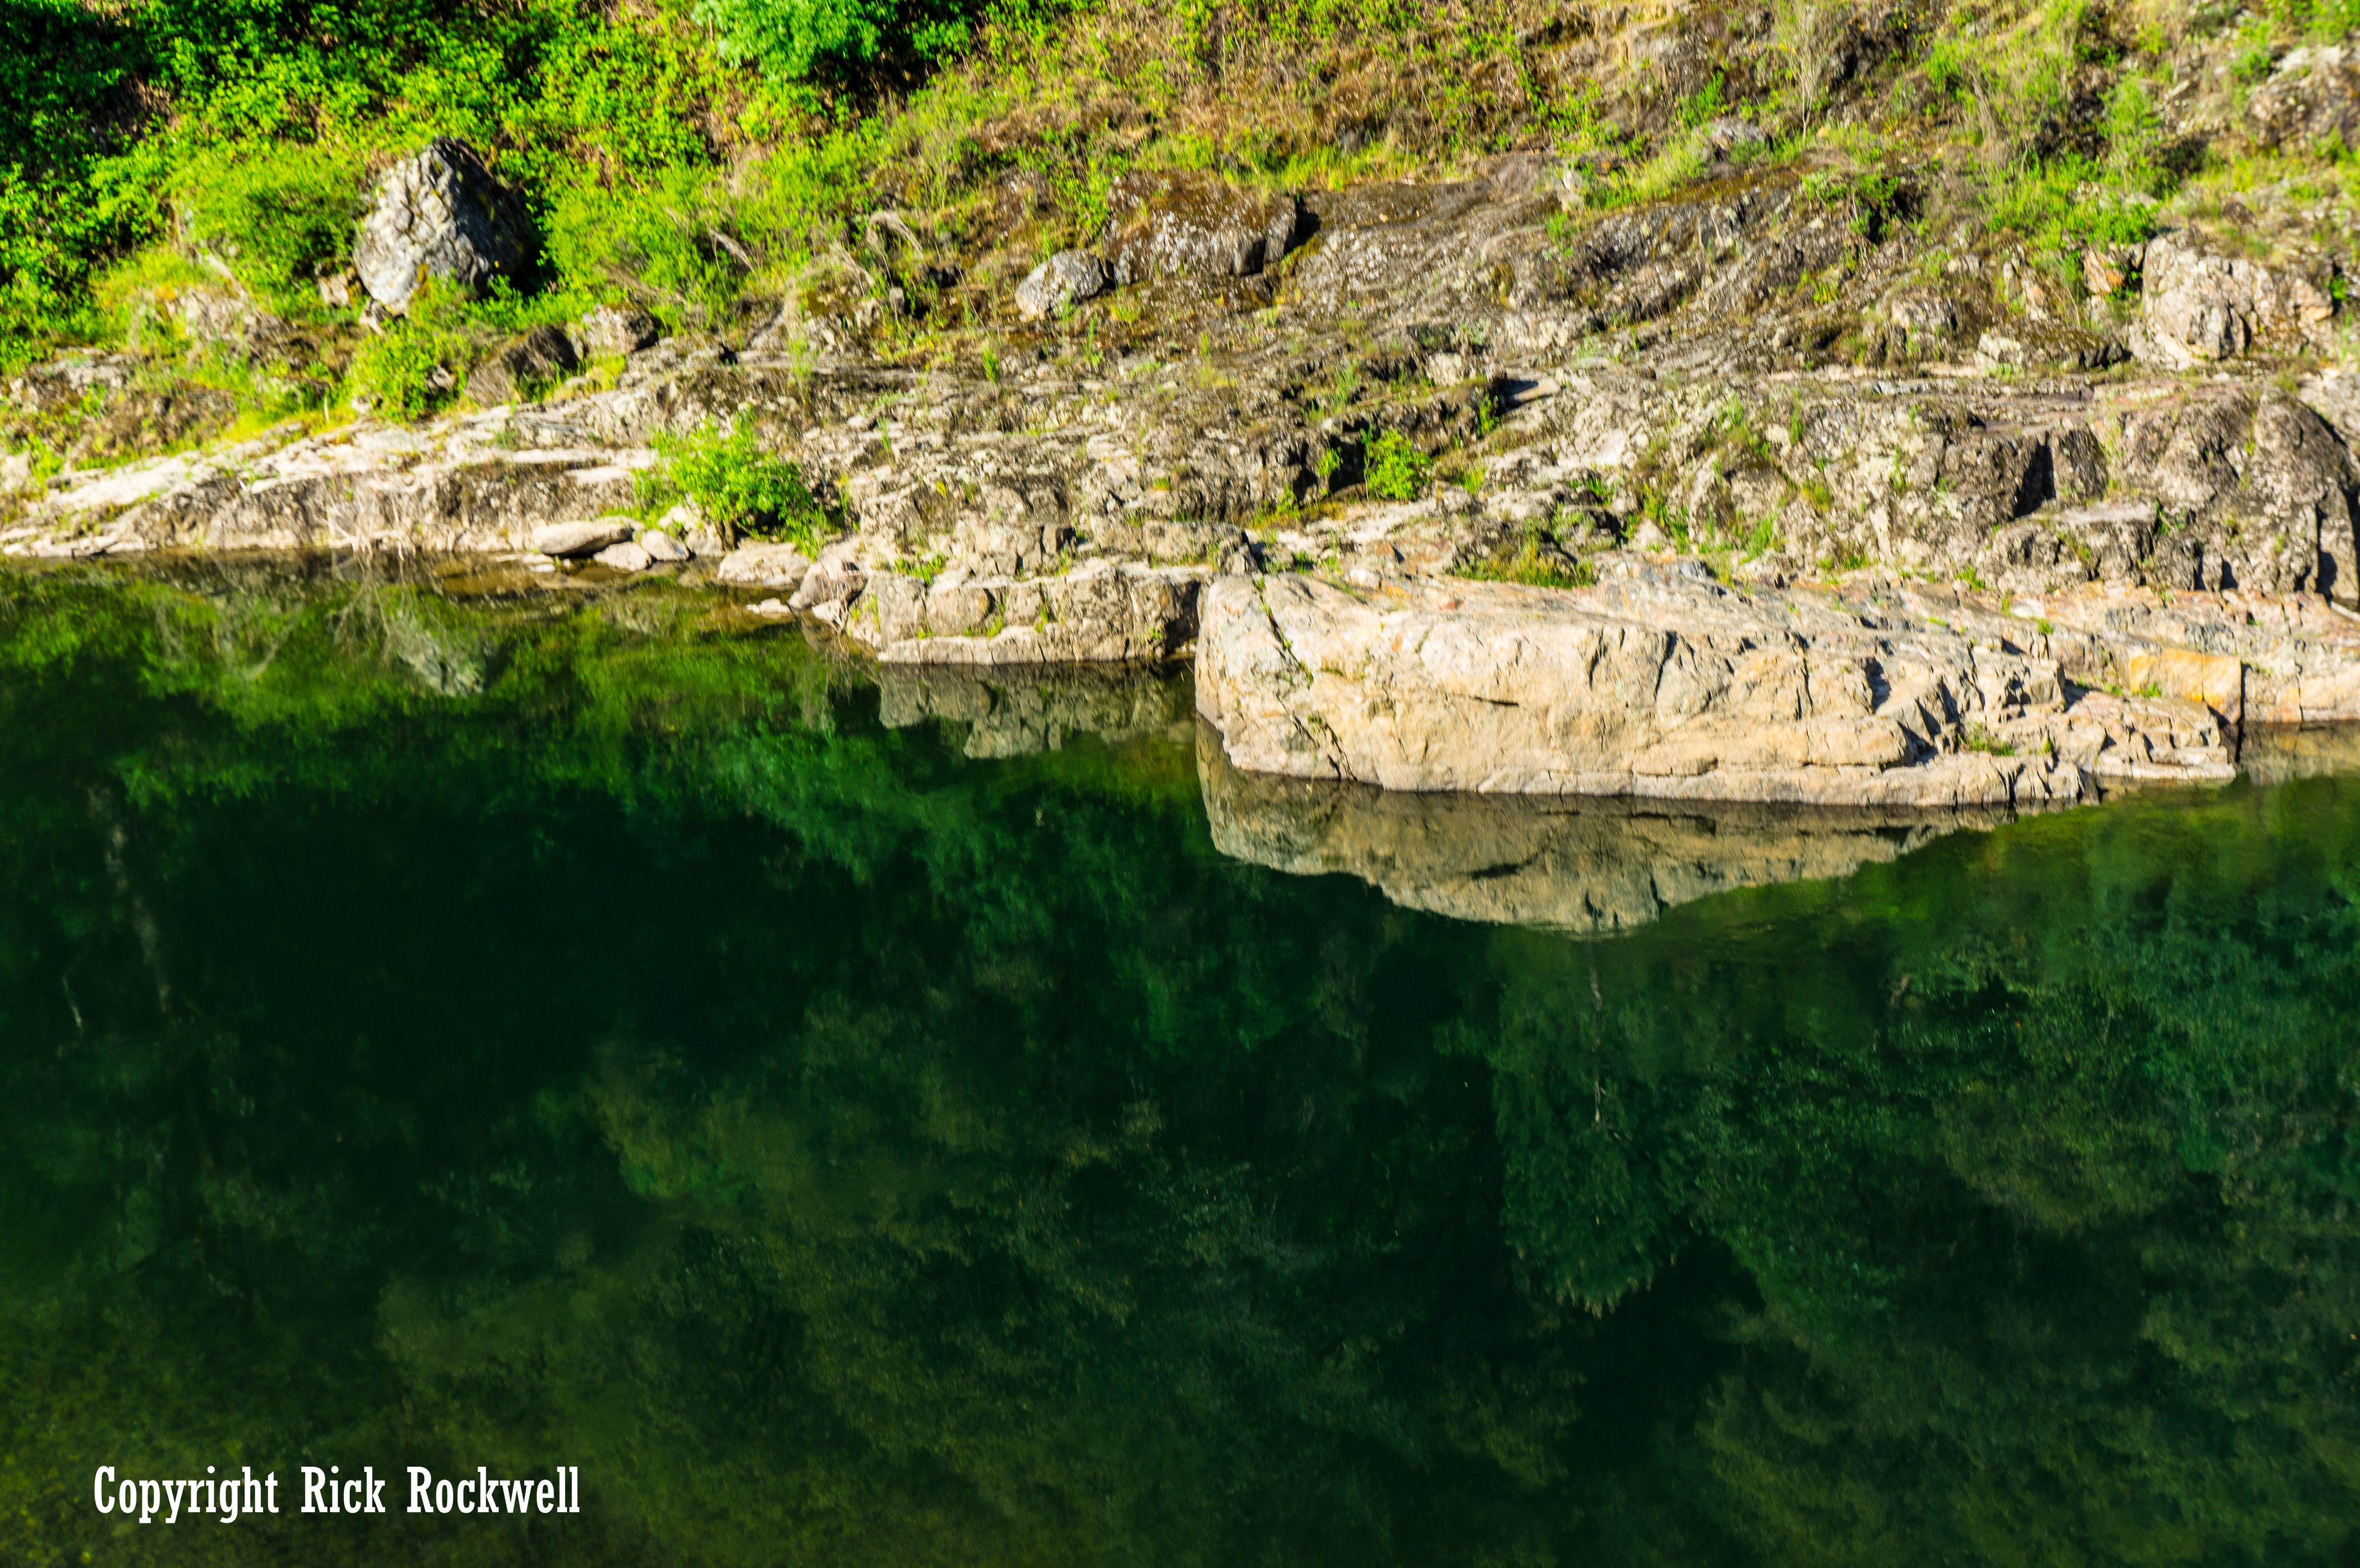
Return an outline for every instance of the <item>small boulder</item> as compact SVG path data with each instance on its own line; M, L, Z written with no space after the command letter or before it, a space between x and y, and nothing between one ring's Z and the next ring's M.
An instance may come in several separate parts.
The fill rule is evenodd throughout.
M2158 237L2145 248L2142 312L2130 335L2130 353L2143 363L2173 372L2255 353L2287 353L2326 344L2335 308L2323 263L2310 267L2272 266L2212 251L2193 233Z
M530 395L537 385L554 381L576 368L579 362L568 335L554 326L543 325L507 343L470 372L466 380L467 396L485 408L518 400Z
M400 314L423 279L435 277L473 293L497 277L521 278L533 250L529 219L517 195L493 176L478 153L463 141L436 137L418 156L393 168L383 177L356 238L353 266L369 297L388 312Z
M686 501L671 507L659 521L659 527L683 544L693 556L699 558L716 558L727 555L736 544L734 528L711 524L694 501Z
M1106 268L1096 256L1080 251L1061 251L1036 268L1017 287L1015 300L1020 316L1028 321L1061 317L1079 302L1101 294L1109 285Z
M693 558L689 550L667 533L654 528L641 531L636 541L653 562L671 563L684 562Z
M265 330L266 314L234 288L187 288L166 294L159 291L158 301L161 313L171 321L191 345L202 351L236 356L243 354Z
M2360 144L2360 50L2331 47L2294 49L2281 60L2270 80L2256 88L2248 101L2245 116L2254 139L2259 147L2308 148L2331 140L2347 148Z
M632 539L637 530L635 522L627 517L612 516L586 521L548 523L533 528L529 538L529 549L547 556L568 559L589 556L606 549Z
M2109 298L2122 291L2137 277L2143 261L2144 245L2093 247L2084 252L2081 258L2081 271L2085 288L2093 297Z
M721 562L716 576L721 583L733 586L778 588L797 590L810 569L811 560L792 543L749 543L729 553Z
M594 563L624 572L636 572L647 570L652 562L652 553L636 541L628 540L608 546L595 552L591 558Z
M1159 277L1213 282L1254 275L1276 265L1296 239L1301 213L1292 198L1241 190L1211 177L1165 171L1128 174L1117 180L1109 198L1109 212L1125 225L1109 256L1115 282L1125 285Z
M653 345L660 336L660 325L650 314L636 308L602 304L586 313L579 322L576 335L588 355L628 354Z

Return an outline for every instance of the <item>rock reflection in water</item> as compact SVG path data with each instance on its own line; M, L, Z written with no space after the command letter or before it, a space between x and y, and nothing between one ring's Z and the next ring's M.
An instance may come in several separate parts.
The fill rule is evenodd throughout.
M1051 667L979 671L953 668L884 664L863 671L880 688L880 722L889 728L907 728L932 719L967 725L964 754L973 759L1014 757L1060 748L1069 735L1088 734L1110 744L1155 736L1187 745L1195 724L1192 696L1185 675L1125 667Z
M2239 755L2240 770L2259 784L2267 785L2334 774L2360 772L2360 724L2327 724L2249 726L2243 738Z
M1205 724L1197 740L1198 768L1214 844L1235 859L1297 875L1350 874L1377 886L1397 905L1458 919L1586 934L1621 931L1652 922L1674 906L1738 887L1843 877L1864 864L1888 862L1950 831L1997 827L2016 814L2003 809L1935 812L1665 801L1616 798L1392 793L1363 785L1295 779L1241 772L1230 764L1217 732Z

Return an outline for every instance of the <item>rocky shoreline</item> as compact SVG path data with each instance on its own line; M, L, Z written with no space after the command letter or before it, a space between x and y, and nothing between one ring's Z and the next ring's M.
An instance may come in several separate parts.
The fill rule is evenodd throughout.
M16 502L0 557L91 559L160 550L319 550L486 557L506 570L684 576L843 637L885 665L983 667L1194 659L1199 708L1241 769L1396 789L1915 807L2037 807L2127 784L2230 778L2245 725L2359 721L2358 387L2305 358L2340 308L2308 272L2235 259L2194 228L2086 262L2146 282L2111 337L2024 296L2005 254L1964 237L1939 270L1906 237L1869 245L1779 174L1703 186L1561 239L1541 165L1510 158L1480 180L1328 192L1292 204L1175 175L1139 187L1111 257L1043 267L982 374L864 359L859 313L815 318L791 300L730 339L640 339L616 372L420 427L287 425L240 442L51 478ZM666 434L743 419L813 481L845 526L815 550L735 538L691 507L638 509ZM1849 330L1880 326L1849 366L1813 353L1782 299L1809 276L1817 246L1844 257ZM38 401L60 377L102 390L114 369L86 355L20 377L12 397Z

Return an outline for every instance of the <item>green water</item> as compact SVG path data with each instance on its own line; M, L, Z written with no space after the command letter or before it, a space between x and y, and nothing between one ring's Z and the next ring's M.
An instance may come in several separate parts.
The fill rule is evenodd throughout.
M410 585L187 570L175 583L66 572L0 584L0 1562L307 1563L2349 1563L2360 1547L2360 1265L2354 1017L2360 996L2360 779L2143 799L1938 839L1845 877L1701 897L1631 932L1587 940L1414 913L1352 877L1293 877L1222 856L1207 833L1184 685L1059 688L1012 729L909 719L973 697L887 690L787 630L759 635L657 588L593 601L464 599ZM290 1511L301 1465L583 1477L578 1516L303 1516L139 1526L93 1509L92 1477L275 1469Z

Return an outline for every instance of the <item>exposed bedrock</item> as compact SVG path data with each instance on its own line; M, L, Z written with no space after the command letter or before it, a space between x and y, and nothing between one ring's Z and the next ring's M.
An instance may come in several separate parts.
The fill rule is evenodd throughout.
M2216 781L2234 776L2234 726L2246 713L2247 657L2266 644L2300 659L2257 675L2261 709L2310 720L2360 718L2360 626L2264 626L2243 603L2155 611L2179 619L2167 628L2132 604L2003 603L1895 587L1884 594L1733 590L1698 572L1639 565L1595 588L1565 590L1402 578L1362 591L1301 577L1217 580L1206 592L1198 654L1197 702L1235 765L1250 771L1418 791L1610 795L1873 807L2029 807L2069 802L2114 784ZM2136 634L2168 629L2220 652L2148 642ZM2094 626L2120 626L2121 643L2071 626L2077 612Z

